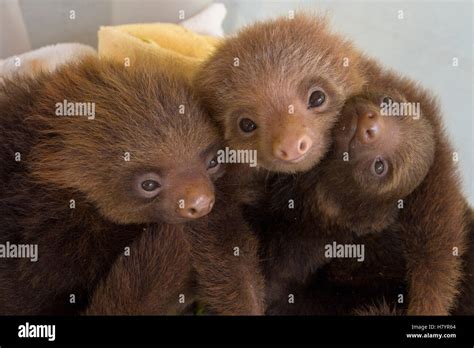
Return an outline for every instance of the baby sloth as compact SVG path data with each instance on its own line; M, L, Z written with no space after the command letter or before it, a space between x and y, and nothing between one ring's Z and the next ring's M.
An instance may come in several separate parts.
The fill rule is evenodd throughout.
M270 281L276 294L270 294L269 312L274 313L290 313L287 295L293 283L300 284L312 273L335 256L327 253L328 247L335 243L344 246L354 242L354 238L372 232L395 231L401 242L402 256L406 263L406 275L409 301L408 315L447 315L454 304L461 275L461 256L465 249L467 226L465 217L467 206L461 191L453 160L453 151L444 133L438 108L433 97L412 81L382 70L373 61L368 66L368 74L372 79L368 91L347 101L333 133L335 146L318 167L304 174L273 179L270 192L273 196L267 224L271 224L263 233L264 258L267 262L266 273L286 285L276 286L277 281ZM294 201L294 209L289 209L289 199Z
M237 36L227 39L204 65L197 75L195 83L205 105L224 130L225 138L231 148L257 151L258 167L269 171L289 173L308 170L321 160L330 145L330 132L337 119L337 115L347 97L360 91L363 83L358 67L358 53L347 40L330 32L325 18L298 15L293 19L281 18L255 24L241 31Z
M179 277L190 278L189 274L179 274L180 270L197 272L196 279L197 286L219 287L225 295L225 286L231 286L235 299L256 296L259 283L250 284L237 277L244 277L250 272L258 279L258 272L241 269L238 273L233 268L241 266L232 254L234 239L227 238L231 245L210 243L192 257L190 249L206 245L199 239L222 237L213 235L226 233L217 223L206 225L202 233L166 233L179 223L178 230L183 230L187 224L209 213L215 201L215 182L223 173L223 169L214 157L221 143L217 129L201 109L188 84L180 78L160 71L156 64L146 63L127 68L120 64L88 57L78 64L66 66L49 75L42 75L35 79L18 77L4 81L0 87L0 153L2 166L0 170L0 243L5 245L38 247L37 263L24 258L3 258L0 262L0 314L43 314L76 313L85 307L92 292L100 280L105 277L114 261L146 229L175 238L178 245L172 252L184 254L179 259L191 264L161 264L155 267L174 268ZM215 298L203 298L212 305L218 305L222 299L212 292L200 291ZM222 272L215 271L211 262L221 256ZM244 312L255 313L254 302L244 309L242 303L235 304ZM165 253L169 251L156 248L153 253ZM166 301L168 293L154 301ZM240 237L244 239L246 231L243 227ZM163 291L178 292L164 286ZM234 279L236 286L227 280ZM177 287L183 282L175 281Z

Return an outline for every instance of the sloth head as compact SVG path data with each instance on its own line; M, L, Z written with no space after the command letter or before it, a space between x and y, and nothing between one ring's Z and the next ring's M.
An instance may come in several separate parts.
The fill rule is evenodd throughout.
M377 227L378 222L390 223L398 203L415 190L426 176L434 160L435 144L434 129L425 112L432 109L434 101L420 98L404 93L403 89L395 90L383 88L349 99L342 110L341 118L333 131L334 142L333 149L322 163L317 188L320 194L320 207L335 219L350 226L371 226L376 229L384 228L383 224ZM326 211L324 207L324 200L328 201L331 208Z
M118 223L145 223L163 221L170 223L178 223L201 217L210 212L214 203L214 181L224 172L215 155L221 146L218 130L200 108L187 83L182 79L160 71L151 64L140 64L127 68L120 64L91 58L77 65L68 66L45 78L30 119L41 129L41 136L37 145L33 148L31 166L32 174L40 181L85 195L88 201L96 206L104 217ZM77 115L57 116L57 107L76 111L74 103L86 103L81 107L94 106L94 118Z
M320 161L330 146L331 129L346 98L360 90L363 84L358 67L358 54L349 42L329 31L327 21L320 17L308 17L300 15L291 20L285 18L259 23L242 30L238 35L225 41L207 62L198 74L195 83L204 103L222 126L226 140L235 149L257 149L258 165L270 171L288 173L308 170Z

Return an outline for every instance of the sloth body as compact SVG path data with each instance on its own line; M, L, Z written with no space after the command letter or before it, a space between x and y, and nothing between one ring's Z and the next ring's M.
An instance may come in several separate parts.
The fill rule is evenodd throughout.
M184 265L162 263L154 268L182 267L183 274L176 274L175 288L159 288L163 296L154 298L158 302L168 300L193 278L196 294L215 294L202 290L201 286L235 286L224 281L230 275L224 273L244 263L236 263L232 253L235 239L222 237L226 233L216 216L195 226L190 225L209 213L215 202L216 183L223 173L223 168L215 160L216 151L221 145L220 133L201 109L187 82L178 77L160 71L156 64L143 64L128 68L120 64L89 57L80 63L63 67L53 74L40 76L35 79L18 77L2 83L0 97L0 147L2 166L0 173L0 204L2 232L0 236L1 243L33 244L38 246L38 262L21 259L5 259L0 262L0 313L5 314L74 314L85 309L97 285L106 278L113 263L147 229L156 234L155 240L161 240L161 235L173 235L170 230L177 229L175 239L149 251L150 261L166 262L168 253L180 253ZM58 115L57 108L64 100L74 103L94 103L94 117ZM237 298L244 284L258 292L258 282L251 284L237 281L239 288L227 291ZM224 256L222 272L215 271L209 259ZM203 298L215 311L222 298ZM155 308L165 311L160 314L176 312L165 303L157 303ZM256 313L259 309L247 307L229 301L247 313ZM240 237L245 240L247 229L242 224ZM120 300L103 295L102 301ZM181 245L168 252L166 245ZM244 270L235 277L249 275ZM213 243L213 238L221 241L220 246ZM253 279L258 279L258 273L252 271ZM251 304L260 305L257 299ZM226 246L224 240L232 243Z

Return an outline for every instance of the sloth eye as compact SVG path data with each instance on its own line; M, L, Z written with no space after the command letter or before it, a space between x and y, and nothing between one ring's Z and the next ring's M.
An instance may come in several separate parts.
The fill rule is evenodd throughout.
M386 96L382 99L382 103L389 104L393 103L393 99L391 97L387 96Z
M244 118L240 120L239 125L240 128L243 132L248 133L253 132L257 127L257 126L251 119L247 118Z
M382 158L379 157L375 159L373 163L372 168L373 173L377 176L383 176L386 174L387 170L387 165L386 161Z
M326 96L324 92L320 90L315 90L317 91L312 92L309 98L308 104L308 108L313 108L318 107L324 104L326 97Z
M208 169L212 169L217 167L219 164L218 159L217 161L217 156L216 156L210 160L208 164Z
M150 192L154 191L160 187L160 185L157 181L153 180L146 180L141 183L141 186L144 191Z
M143 198L148 198L146 199L152 198L158 195L162 187L161 182L162 180L159 174L155 172L143 172L145 173L140 173L135 176L133 180L133 191L139 196Z

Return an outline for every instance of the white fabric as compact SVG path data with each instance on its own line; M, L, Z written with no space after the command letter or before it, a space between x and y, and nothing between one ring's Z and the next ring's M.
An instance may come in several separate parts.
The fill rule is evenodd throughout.
M46 46L39 49L22 54L17 56L13 56L4 60L0 61L0 78L4 78L16 73L33 75L40 70L53 72L59 66L68 62L79 60L86 55L96 54L96 51L90 46L77 43L63 43L59 44Z
M227 13L225 5L221 3L213 3L205 9L192 17L179 24L199 34L222 37L224 35L224 31L222 25Z

